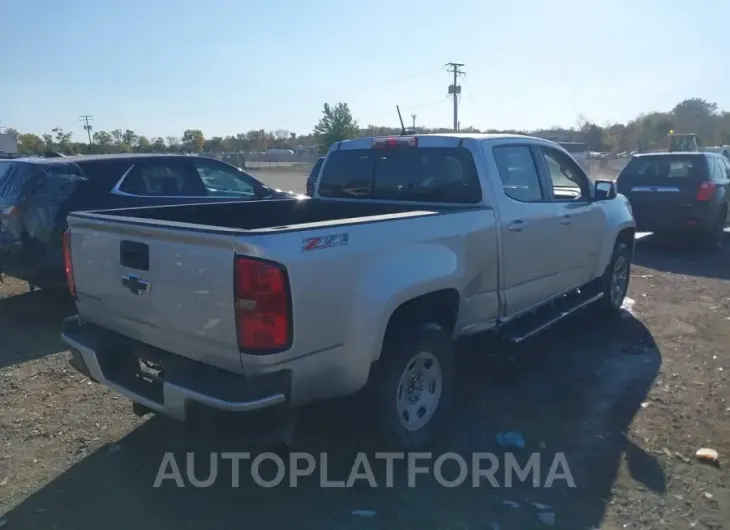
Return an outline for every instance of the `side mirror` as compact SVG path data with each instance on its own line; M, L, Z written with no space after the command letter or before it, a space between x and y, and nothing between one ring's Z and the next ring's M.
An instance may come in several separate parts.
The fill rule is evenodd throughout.
M604 200L608 200L613 199L617 196L617 192L616 185L614 181L606 180L598 180L595 182L594 199L595 201Z

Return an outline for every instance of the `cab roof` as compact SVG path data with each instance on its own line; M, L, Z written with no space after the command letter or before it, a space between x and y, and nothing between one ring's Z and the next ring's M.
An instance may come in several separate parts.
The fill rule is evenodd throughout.
M42 157L31 157L16 159L14 161L18 161L47 164L80 163L78 162L126 159L173 158L189 157L189 155L174 153L118 153L115 154L70 155L70 156L44 158Z

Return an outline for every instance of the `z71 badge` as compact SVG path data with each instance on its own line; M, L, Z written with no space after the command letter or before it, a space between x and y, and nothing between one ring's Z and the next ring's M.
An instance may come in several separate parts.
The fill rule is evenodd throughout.
M349 233L339 233L325 236L306 238L303 239L302 252L348 245L349 239Z

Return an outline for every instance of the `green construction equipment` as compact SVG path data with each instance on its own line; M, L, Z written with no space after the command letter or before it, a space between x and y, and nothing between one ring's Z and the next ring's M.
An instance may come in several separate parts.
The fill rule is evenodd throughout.
M730 160L730 145L707 146L703 147L699 145L698 137L696 133L685 133L677 134L670 130L669 137L669 152L712 152L720 154L729 160Z
M669 137L670 140L669 145L669 152L695 152L700 151L699 142L698 144L697 134L693 133L685 133L679 134L670 132Z

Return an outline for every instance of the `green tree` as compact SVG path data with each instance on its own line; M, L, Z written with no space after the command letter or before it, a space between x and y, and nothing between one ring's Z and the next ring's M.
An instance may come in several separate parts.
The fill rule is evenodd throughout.
M262 129L260 130L252 130L247 132L245 136L249 143L250 149L255 152L262 152L268 149L268 145L266 132Z
M112 149L113 143L113 139L111 135L106 131L98 131L93 134L93 141L96 147L96 151L103 153L109 153Z
M151 148L153 152L165 152L167 148L165 141L162 137L156 137L152 139L152 143Z
M19 152L29 154L41 154L44 149L44 142L42 138L37 135L28 133L29 134L19 134L18 139L19 143L18 148Z
M204 141L203 149L207 152L221 152L223 149L223 145L224 141L222 137L216 136Z
M603 134L603 129L594 123L586 122L583 126L581 131L583 135L583 140L588 146L589 150L596 151L603 151L604 147Z
M204 135L201 130L193 129L188 129L184 131L182 138L182 142L185 148L191 151L196 152L200 152L203 148L205 141Z
M58 146L59 150L65 153L70 154L73 152L71 144L72 132L67 132L62 128L57 127L52 129L52 133L54 133L55 137L55 142Z
M44 133L42 136L44 145L43 146L44 151L53 150L54 148L53 136L52 135L48 133Z
M133 151L138 141L138 137L133 130L126 129L122 136L122 150L125 152L129 152Z
M167 136L166 139L167 145L169 148L169 150L175 152L180 150L181 146L181 141L179 137L171 136Z
M113 143L116 148L120 148L122 143L123 143L123 132L119 129L115 129L110 132L110 134L113 140Z
M320 152L324 153L336 142L357 137L359 132L357 123L353 118L351 112L347 103L340 102L331 107L328 103L324 104L322 117L314 129L314 138L319 148Z
M151 145L150 141L146 136L140 135L137 139L135 151L145 153L151 151Z

